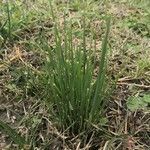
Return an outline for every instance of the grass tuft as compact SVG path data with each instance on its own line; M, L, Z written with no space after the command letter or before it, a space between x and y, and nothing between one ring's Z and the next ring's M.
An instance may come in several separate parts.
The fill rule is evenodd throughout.
M80 44L76 45L73 42L73 38L72 27L66 23L66 21L64 18L64 36L63 38L56 22L53 10L51 5L51 12L53 19L54 25L55 47L51 48L44 40L42 47L48 52L48 58L45 64L46 64L45 74L43 76L44 85L44 89L46 92L46 97L47 101L51 104L52 103L54 107L55 117L58 121L61 128L68 129L74 133L79 133L85 131L91 127L91 124L98 124L103 116L104 108L105 104L105 100L107 84L105 77L106 65L107 43L109 30L110 26L110 18L107 19L106 24L107 25L106 30L105 36L102 45L101 52L101 56L98 67L99 69L96 79L94 79L95 64L92 62L92 58L91 54L93 49L88 50L86 45L87 45L86 41L85 32L85 17L83 17L83 37Z

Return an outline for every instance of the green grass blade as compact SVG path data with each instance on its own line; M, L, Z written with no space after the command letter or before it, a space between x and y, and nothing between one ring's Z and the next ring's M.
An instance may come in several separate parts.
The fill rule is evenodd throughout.
M105 80L104 81L105 71L105 61L107 50L108 34L109 34L110 26L110 18L107 19L107 24L106 24L107 26L105 35L102 45L102 51L99 67L99 71L96 83L96 87L95 91L94 98L92 105L91 114L92 117L96 115L93 114L98 111L95 110L97 110L101 102L101 97L103 94L102 92L103 84Z
M23 148L26 143L25 139L16 132L15 129L12 128L4 122L0 120L0 130L6 134L10 135L9 136L12 140L13 141L17 144L22 148Z
M7 12L8 26L8 35L10 41L11 39L11 22L10 9L9 1L7 1Z

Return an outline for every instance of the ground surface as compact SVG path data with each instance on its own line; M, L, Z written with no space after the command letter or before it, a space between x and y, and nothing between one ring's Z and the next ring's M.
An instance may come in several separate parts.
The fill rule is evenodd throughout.
M95 31L96 35L96 46L100 47L105 27L105 23L104 19L106 14L112 17L109 41L109 59L108 74L113 79L117 79L117 85L111 96L106 113L107 122L104 129L106 134L101 136L101 129L95 126L95 135L85 138L78 136L70 136L65 133L61 133L50 119L51 117L46 107L35 93L40 93L40 87L31 87L30 80L30 72L39 73L41 69L45 57L44 53L38 45L38 41L41 30L47 38L51 46L53 46L53 33L52 35L53 24L50 13L48 1L15 1L10 3L8 8L7 3L0 1L0 119L8 123L27 139L31 139L34 149L57 149L76 150L80 149L121 150L146 150L150 149L150 114L149 110L150 94L150 8L150 0L120 0L101 1L87 0L85 6L81 0L58 0L54 1L53 6L61 28L63 21L63 13L65 9L68 16L67 20L73 20L73 32L77 42L80 37L82 17L83 10L85 7L86 17L87 41L90 34L91 29ZM7 135L0 131L0 149L20 149L11 140ZM139 103L138 97L145 99L147 103ZM7 12L10 8L10 14ZM27 145L24 149L28 149Z

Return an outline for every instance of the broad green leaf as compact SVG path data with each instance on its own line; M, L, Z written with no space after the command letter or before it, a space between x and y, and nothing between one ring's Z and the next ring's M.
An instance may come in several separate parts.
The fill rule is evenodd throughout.
M150 96L149 95L145 95L142 97L136 96L138 97L134 96L136 97L133 96L128 99L127 103L127 107L132 111L136 111L138 109L143 109L147 107L148 105L149 102L150 104Z
M145 103L150 103L150 94L145 95L147 94L145 94L142 99L143 99L143 101L147 102Z

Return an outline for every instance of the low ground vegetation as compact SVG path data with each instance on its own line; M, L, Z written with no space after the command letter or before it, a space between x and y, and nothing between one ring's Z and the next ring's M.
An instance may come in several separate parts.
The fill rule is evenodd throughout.
M53 149L76 150L86 150L90 149L109 150L146 150L150 149L150 114L149 110L150 98L150 12L150 4L149 0L113 0L107 1L85 0L45 0L27 1L0 1L0 149L30 149L49 150Z

